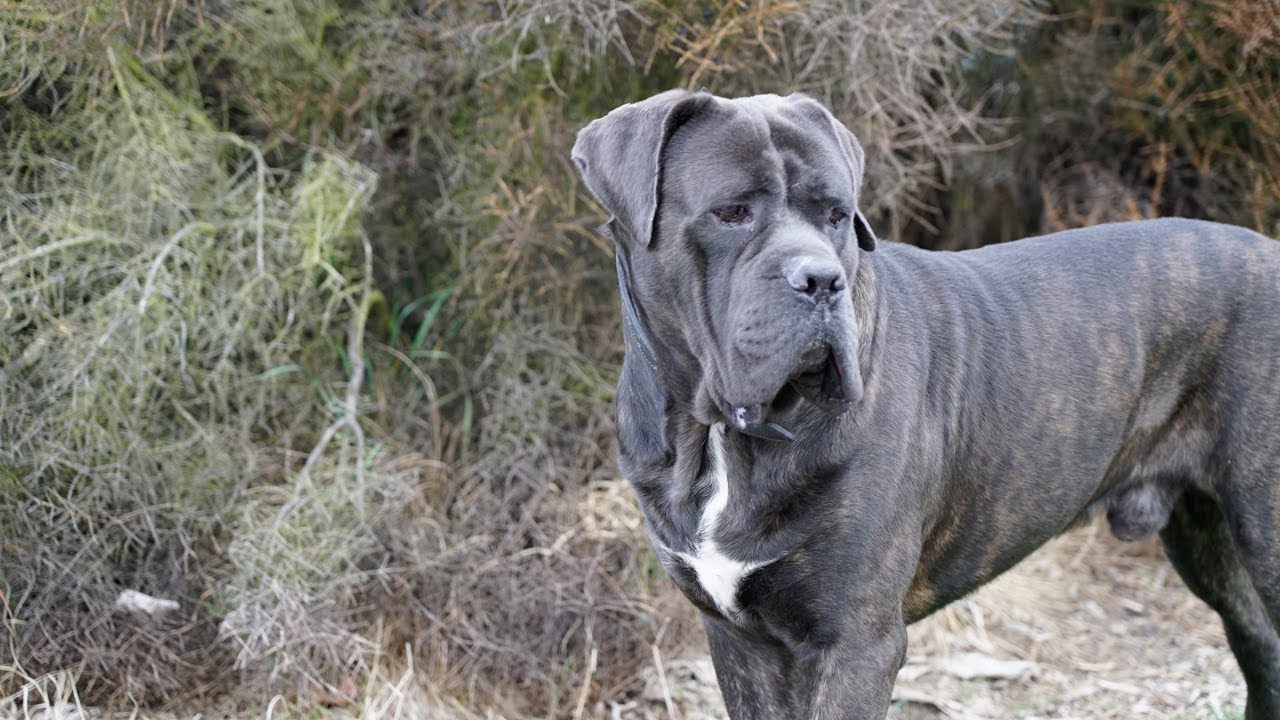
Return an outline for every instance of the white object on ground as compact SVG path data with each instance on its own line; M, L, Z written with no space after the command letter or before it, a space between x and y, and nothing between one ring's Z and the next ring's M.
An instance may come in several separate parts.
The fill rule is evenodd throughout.
M938 670L961 679L1018 679L1029 673L1035 665L1030 661L1002 660L975 653L967 653L942 659L938 664Z
M163 617L167 612L178 609L180 605L176 601L158 598L133 590L124 590L118 596L115 603L115 607L132 612L144 614L156 618Z

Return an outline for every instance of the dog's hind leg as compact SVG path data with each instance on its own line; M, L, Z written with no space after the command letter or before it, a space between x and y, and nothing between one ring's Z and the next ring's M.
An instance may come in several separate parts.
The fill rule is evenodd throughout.
M1160 533L1167 555L1191 591L1216 610L1222 618L1226 636L1245 678L1248 689L1246 720L1280 719L1280 639L1266 607L1242 561L1220 506L1210 496L1189 489L1174 506L1168 523Z

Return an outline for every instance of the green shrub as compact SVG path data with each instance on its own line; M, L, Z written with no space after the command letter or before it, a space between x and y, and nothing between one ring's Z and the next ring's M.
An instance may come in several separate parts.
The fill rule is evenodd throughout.
M62 45L77 16L40 17L38 12L9 16L5 36L26 41L23 87L5 104L0 186L6 199L0 257L0 314L7 330L0 338L0 463L7 493L0 512L7 640L0 649L9 678L78 666L88 700L125 695L144 702L206 686L224 668L229 653L261 663L269 651L297 677L321 677L351 658L326 665L291 659L298 637L278 631L263 648L252 643L276 622L316 633L310 614L349 611L374 539L367 521L393 480L367 451L359 420L357 368L344 374L339 351L358 357L371 293L370 254L359 224L375 185L373 173L337 155L316 151L296 171L269 167L256 143L220 129L204 113L200 96L182 93L191 78L158 74L115 34L89 35L80 47ZM117 595L126 588L181 602L182 609L161 621L144 621L112 608ZM257 612L253 628L229 621ZM86 23L105 9L83 5ZM289 495L306 510L292 518Z

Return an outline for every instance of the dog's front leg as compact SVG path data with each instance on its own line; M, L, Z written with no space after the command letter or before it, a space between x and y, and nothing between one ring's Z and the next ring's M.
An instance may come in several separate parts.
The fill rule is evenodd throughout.
M850 632L833 642L820 644L808 642L789 643L741 630L720 618L704 614L703 621L722 694L731 718L735 720L753 720L769 718L793 718L809 720L880 720L886 716L895 678L905 656L906 632L900 617L875 631L869 627Z
M775 639L746 632L719 617L703 613L702 617L717 678L731 720L760 720L798 717L791 690L793 662L790 651L783 643Z
M803 650L805 658L797 664L801 671L797 673L799 706L805 709L796 716L816 720L882 720L886 717L896 676L905 658L906 644L905 626L900 618L880 631L864 628L848 633L832 644Z

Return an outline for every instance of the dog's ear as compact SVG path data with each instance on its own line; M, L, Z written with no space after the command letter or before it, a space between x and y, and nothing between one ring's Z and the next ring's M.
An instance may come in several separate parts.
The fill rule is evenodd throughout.
M637 247L647 246L652 238L661 180L661 155L674 131L714 101L712 95L681 90L671 90L636 103L625 105L592 122L579 132L571 156L590 192L613 216L610 225L617 237L623 237Z
M666 392L654 371L637 353L628 352L625 357L615 400L615 420L622 458L627 462L645 465L664 464L670 462L670 448L666 429L668 405Z
M859 198L864 175L865 163L865 154L860 144L852 132L831 113L826 107L816 100L804 94L796 93L787 97L788 100L803 107L808 115L826 126L834 135L851 176L853 187L853 197ZM877 239L866 218L856 207L853 213L854 229L859 248L869 252L875 250Z
M855 210L853 217L853 221L855 234L859 248L868 252L872 251L876 248L877 239L866 218L860 210Z

